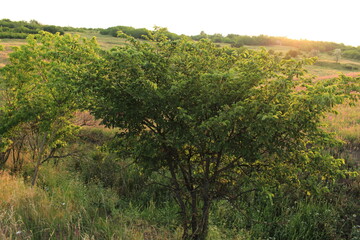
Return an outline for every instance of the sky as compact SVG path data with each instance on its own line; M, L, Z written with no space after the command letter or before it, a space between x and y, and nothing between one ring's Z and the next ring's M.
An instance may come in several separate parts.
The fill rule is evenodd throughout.
M261 34L299 39L336 42L354 46L360 46L360 32L358 26L360 22L359 14L360 0L234 0L151 0L96 0L3 0L0 5L0 19L7 18L14 21L23 20L28 21L34 19L43 24L63 26L94 28L106 28L119 25L151 29L155 26L166 27L171 32L179 34L196 35L203 31L208 34L220 33L225 36L230 33L242 35L256 36Z

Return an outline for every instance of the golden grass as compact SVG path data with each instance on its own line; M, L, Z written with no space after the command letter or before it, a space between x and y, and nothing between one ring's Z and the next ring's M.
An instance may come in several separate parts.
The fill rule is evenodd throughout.
M343 140L349 144L354 145L360 145L360 101L355 106L343 105L338 106L334 109L339 113L337 114L329 114L324 120L324 122L327 126L326 127L327 130L334 132Z
M36 186L32 188L25 183L22 179L12 176L6 172L0 172L0 239L104 239L147 239L180 239L181 228L174 233L165 227L154 226L139 216L140 212L135 212L131 211L125 214L115 211L112 215L102 216L99 211L100 206L96 199L100 199L98 195L105 192L99 192L99 188L95 186L86 187L79 181L71 177L63 171L50 166L44 169L42 178L46 179L46 184L43 186L44 190ZM103 204L109 201L115 202L119 199L111 194L100 197Z
M279 52L285 55L288 51L293 50L297 50L297 48L290 46L274 45L264 47L260 46L250 46L246 45L245 47L252 50L260 50L261 48L265 48L265 49L274 51L279 53Z
M1 67L5 66L8 62L9 54L10 53L12 52L12 48L15 47L22 45L25 43L25 40L17 40L19 39L11 40L7 39L5 40L7 41L1 40L0 45L1 45L5 48L4 49L3 51L0 51L0 67Z
M305 68L308 72L308 73L319 77L324 76L335 75L339 75L341 72L339 70L331 69L319 66L311 65L309 66L305 66ZM352 71L350 71L345 71L342 73L348 73Z
M95 37L99 44L102 49L107 50L108 50L117 46L123 45L126 44L126 40L121 38L116 38L112 36L108 35L103 35L101 34L97 31L88 31L84 32L68 32L71 34L79 35L82 37L91 38Z
M0 172L0 235L0 239L31 239L31 235L29 231L24 231L25 228L24 223L21 218L17 213L19 209L24 207L25 204L31 207L26 203L31 203L38 193L34 188L31 188L25 185L23 181L3 171L4 172Z
M37 193L36 192L34 188L30 188L26 186L24 182L19 179L12 176L6 172L2 172L0 175L0 204L10 205L13 207L19 207L23 200L31 199L34 198Z

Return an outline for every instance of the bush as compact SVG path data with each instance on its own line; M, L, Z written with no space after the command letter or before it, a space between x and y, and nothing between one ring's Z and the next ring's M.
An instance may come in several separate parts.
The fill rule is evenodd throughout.
M62 35L64 34L64 32L62 28L60 27L55 26L51 25L47 25L49 26L45 26L41 29L47 32L53 33L54 34L58 32Z
M342 52L344 53L342 54L344 57L353 59L360 60L360 49L354 48L350 50L346 50Z
M285 58L289 59L291 58L295 58L300 55L300 52L296 50L290 50L286 53Z
M105 29L100 30L100 34L105 35L110 35L114 37L116 37L118 36L118 32L120 31L126 34L135 38L142 39L146 38L143 36L147 36L149 31L147 29L143 28L136 29L136 28L124 26L115 26L117 27L112 27Z
M3 19L1 20L0 21L0 38L24 39L30 34L36 34L40 31L46 31L54 34L58 32L61 34L64 34L64 31L62 27L50 25L42 25L36 21L34 20L29 21L31 22L21 21L12 21L8 19Z
M6 39L4 38L11 39L25 39L28 35L29 34L23 33L7 32L0 32L0 39Z
M237 40L237 41L231 44L231 47L238 48L245 46L244 45L242 41L241 40Z

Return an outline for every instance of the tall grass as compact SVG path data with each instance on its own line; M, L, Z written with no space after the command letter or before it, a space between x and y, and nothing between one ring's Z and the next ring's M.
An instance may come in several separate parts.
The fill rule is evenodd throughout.
M179 210L169 191L154 183L164 181L163 176L142 172L140 168L129 159L119 159L116 155L97 150L96 148L114 135L106 130L89 128L82 131L77 143L84 153L65 160L56 164L50 163L44 164L36 186L32 188L27 184L27 168L22 172L26 179L10 175L6 172L0 173L0 239L122 239L126 240L151 239L180 239L182 232L178 218ZM224 239L239 240L257 239L275 239L280 240L295 239L299 240L336 239L359 239L360 205L360 177L352 179L342 179L328 186L329 191L318 195L306 196L294 190L279 189L271 200L260 194L250 194L237 203L237 208L225 201L216 202L211 209L208 240ZM357 119L349 114L348 120Z
M339 106L336 108L337 114L329 114L325 120L326 128L330 131L336 132L339 137L348 143L352 145L360 145L360 103L358 103L354 106L344 105Z
M20 178L12 176L5 172L0 174L0 239L135 239L181 239L181 227L176 218L178 210L174 201L169 198L150 193L159 191L155 185L147 189L139 189L144 196L150 196L147 200L143 197L137 198L136 194L122 195L110 188L104 188L97 180L97 184L90 182L86 184L81 180L81 175L69 172L62 166L49 165L44 165L37 186L32 188ZM225 201L218 202L213 206L210 217L209 240L224 239L238 240L257 239L276 239L280 240L295 239L299 240L334 239L349 239L354 240L359 236L360 204L358 197L360 193L360 177L353 179L344 179L330 188L328 193L317 196L303 196L284 191L275 192L272 202L260 194L254 194L242 199L237 208Z
M153 205L146 206L141 209L137 205L122 204L118 195L113 191L94 184L85 185L75 176L61 169L49 165L42 168L42 174L37 187L31 188L22 180L3 172L0 177L0 231L0 239L141 239L147 236L151 239L173 239L177 236L165 226L157 225L156 217L170 219L169 214L156 210ZM168 210L164 208L165 212L173 207L168 206Z

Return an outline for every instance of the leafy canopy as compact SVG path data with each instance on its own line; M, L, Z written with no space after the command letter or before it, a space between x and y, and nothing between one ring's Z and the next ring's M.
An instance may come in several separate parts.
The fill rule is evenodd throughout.
M313 82L311 78L305 78L303 65L313 63L312 59L300 61L286 60L270 54L264 50L240 52L226 48L219 48L209 41L204 39L196 42L185 39L170 41L160 30L154 32L150 37L151 42L144 42L129 38L129 45L119 47L107 53L102 60L94 64L98 64L97 74L84 80L82 87L93 98L90 104L90 110L108 126L119 128L119 141L114 146L121 154L130 153L145 169L158 171L169 179L168 186L172 190L181 210L184 232L183 239L203 239L207 231L209 207L214 199L226 199L231 201L250 191L259 190L269 192L272 187L287 183L299 186L301 182L307 183L303 186L317 185L319 181L332 178L338 174L344 174L339 169L344 160L334 158L325 152L328 147L337 144L332 135L323 130L320 121L324 114L332 109L334 105L342 103L347 98L351 98L349 85L354 79L344 77L326 82Z
M88 70L87 66L97 58L98 46L95 39L89 40L83 39L78 36L54 34L43 32L41 34L28 36L26 44L16 48L10 55L10 63L0 69L1 86L3 87L0 98L0 139L3 151L14 150L18 140L21 146L27 146L34 150L33 161L37 163L37 167L52 156L60 148L67 144L68 139L73 136L76 128L70 121L74 112L79 108L75 85L73 83L79 81ZM27 149L22 149L20 153L26 155Z

